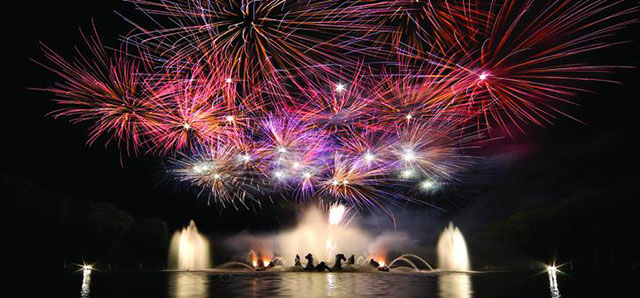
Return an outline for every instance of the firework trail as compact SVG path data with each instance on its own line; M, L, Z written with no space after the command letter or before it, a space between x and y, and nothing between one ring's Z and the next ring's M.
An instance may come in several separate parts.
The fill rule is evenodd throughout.
M93 122L89 135L88 144L93 144L104 135L107 144L114 141L128 153L137 154L149 135L154 133L158 128L159 122L153 117L152 113L155 107L153 103L153 94L148 87L147 79L143 69L147 66L138 61L133 61L127 57L126 51L110 55L105 49L96 33L92 35L86 35L81 31L82 36L86 43L89 55L80 53L76 59L70 61L64 58L45 45L41 46L46 57L54 66L44 66L62 78L62 82L43 90L50 92L55 96L55 101L63 107L51 113L56 117L69 117L73 123L84 122Z
M404 206L410 202L427 204L425 200L412 195L417 188L426 194L457 180L474 164L473 150L479 141L491 141L490 128L499 127L512 136L532 124L545 126L564 113L561 106L574 103L577 95L586 91L585 82L612 82L609 73L621 67L593 63L587 54L623 43L615 33L637 22L637 6L616 0L493 1L473 0L430 1L389 0L385 1L278 0L274 1L216 0L206 1L128 0L146 19L138 21L122 16L134 27L118 47L108 49L94 32L83 36L88 50L70 61L43 45L44 57L51 62L42 64L61 78L54 86L40 89L51 93L61 108L52 112L53 116L91 124L88 144L104 139L107 144L112 142L129 155L148 154L171 160L171 174L208 197L210 202L226 206L252 208L277 193L288 198L345 204L346 210L370 210L391 215L390 206Z
M459 97L460 105L477 114L476 119L488 126L497 125L513 136L512 127L524 133L524 124L549 125L559 115L569 116L561 110L562 105L575 104L573 98L576 94L587 91L584 86L586 82L613 82L605 75L622 67L607 65L593 65L583 60L586 54L619 44L611 35L638 20L631 16L637 12L637 7L629 7L622 1L576 1L558 0L547 2L529 1L512 1L481 3L477 8L484 12L476 22L480 24L473 33L460 36L447 55L454 58L439 61L453 69L462 69L467 72L465 97Z
M352 45L357 37L353 32L361 30L366 24L354 22L354 15L360 12L351 6L358 1L347 1L342 4L326 0L300 1L283 0L269 1L229 1L225 0L203 1L163 1L129 0L146 15L153 17L154 23L162 27L148 29L136 24L142 32L127 38L131 43L141 47L153 49L160 59L167 60L170 64L181 63L196 58L202 61L209 61L213 59L224 64L224 68L232 70L235 77L244 82L253 83L266 79L277 79L279 72L293 72L301 74L306 67L316 67L321 64L349 64L348 56L332 54L338 51L355 51ZM323 71L331 72L331 68L323 67Z

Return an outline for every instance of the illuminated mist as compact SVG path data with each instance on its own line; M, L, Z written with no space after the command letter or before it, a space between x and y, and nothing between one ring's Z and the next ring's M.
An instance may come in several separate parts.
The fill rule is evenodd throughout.
M364 259L373 258L384 264L387 252L391 249L405 249L413 244L411 240L405 233L388 232L377 235L373 235L361 228L350 213L350 209L340 204L331 204L327 211L322 208L311 208L306 210L296 226L289 229L280 231L274 234L257 236L248 234L237 235L229 238L225 241L228 247L242 253L249 251L262 254L267 259L277 256L283 257L287 265L291 266L296 255L303 257L308 253L312 254L316 262L324 261L332 265L335 261L335 255L341 253L348 257L353 254L358 258Z

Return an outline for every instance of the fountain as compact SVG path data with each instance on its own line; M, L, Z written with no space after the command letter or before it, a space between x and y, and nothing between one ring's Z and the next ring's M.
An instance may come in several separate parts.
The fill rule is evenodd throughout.
M243 233L229 238L225 241L229 248L241 250L233 262L225 263L214 269L236 269L254 271L303 271L306 266L305 255L311 254L316 265L322 262L330 266L336 266L336 255L341 255L345 264L339 271L361 272L380 271L434 273L434 267L416 254L403 254L388 261L387 256L389 250L397 251L413 244L411 238L403 233L395 231L382 233L374 237L366 230L361 228L347 207L337 202L325 208L310 208L306 210L297 225L289 229L272 234L254 235ZM469 269L464 240L458 229L451 227L451 231L445 230L439 244L441 256L449 255L456 259L462 254L464 261L448 262L458 264L454 267L446 265L443 270L454 270L465 271ZM452 245L443 246L443 238L452 238ZM349 264L345 260L347 256L352 256ZM296 262L286 262L285 258L292 261L295 257ZM462 253L457 253L462 247ZM443 236L451 234L456 236Z
M459 229L450 222L448 227L446 227L440 236L437 244L438 266L441 271L457 271L464 272L470 270L470 266L466 244L463 236Z
M369 245L372 241L370 235L365 231L361 229L354 223L350 223L347 209L343 205L335 204L326 212L318 208L312 208L306 211L300 222L292 229L279 232L275 237L274 250L280 255L289 258L293 258L296 254L305 255L310 252L317 261L324 261L329 264L335 263L335 255L341 253L348 255L359 255L365 253Z
M173 269L189 271L190 270L200 270L210 268L210 263L209 244L208 240L199 233L194 221L192 219L188 226L180 231L176 231L173 236L170 244L169 261L169 268Z
M433 267L425 260L417 255L411 254L404 254L397 257L390 262L388 267L391 269L394 269L398 271L404 271L409 270L416 271L422 271L428 269L428 271L433 271ZM422 269L415 264L417 262L422 265Z

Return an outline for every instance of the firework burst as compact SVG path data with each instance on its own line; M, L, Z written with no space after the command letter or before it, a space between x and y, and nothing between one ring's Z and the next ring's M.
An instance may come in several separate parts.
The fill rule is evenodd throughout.
M42 89L54 94L55 101L63 107L51 113L56 117L69 117L73 123L92 121L88 143L92 144L101 137L106 136L108 142L115 141L119 147L124 146L127 153L137 154L149 134L153 134L161 123L154 118L152 113L155 107L152 102L153 94L149 91L147 79L143 70L147 66L140 62L129 59L125 50L111 54L106 51L97 34L87 35L81 32L90 54L86 55L79 52L79 56L71 61L65 59L48 47L43 45L43 50L46 58L53 63L52 67L45 66L59 76L63 81L52 87Z
M127 0L152 21L147 25L125 18L136 27L115 50L107 50L95 33L84 37L89 51L70 61L43 45L44 56L53 64L47 67L61 78L61 82L43 90L53 93L61 108L51 113L56 117L67 117L73 122L92 122L88 144L104 138L131 156L141 152L171 159L176 179L198 187L213 202L233 207L258 205L274 191L294 199L339 202L353 207L390 213L388 206L422 201L408 194L417 189L428 194L456 181L474 161L468 154L478 140L491 141L485 132L497 125L510 134L530 124L545 126L564 113L560 106L573 103L576 94L586 91L585 82L610 82L606 75L619 67L589 63L586 54L622 43L613 34L637 21L637 6L616 0L491 1L475 0L425 1L234 0L186 1Z
M189 155L182 155L178 158L172 160L174 167L172 171L180 181L187 182L192 185L199 187L202 192L207 192L209 200L213 199L214 201L223 205L231 205L235 207L239 204L245 207L254 204L260 205L260 201L253 195L265 192L267 190L263 180L258 178L246 165L246 161L243 157L243 153L235 147L223 144L216 144L218 145L203 149L196 153Z
M279 77L278 72L294 71L300 75L306 67L317 67L321 64L350 64L348 57L330 54L338 50L345 51L352 50L353 36L349 31L355 31L363 25L353 21L353 14L359 11L352 9L350 3L339 5L334 1L319 0L303 1L280 0L274 1L228 1L224 0L206 1L167 1L129 0L147 15L167 18L166 25L159 29L144 29L139 25L135 25L143 32L128 38L131 43L147 48L160 49L155 51L165 60L174 63L189 60L195 56L204 61L215 60L224 64L226 69L232 69L240 81L250 82ZM323 71L332 71L329 67Z
M448 56L454 56L455 63L440 60L450 68L466 70L468 77L462 80L466 86L466 97L460 97L461 103L477 115L476 119L485 122L486 126L498 125L511 134L509 126L514 125L519 131L524 131L523 124L531 123L542 126L551 124L558 114L567 116L561 109L562 104L574 104L572 99L578 92L585 92L585 82L612 82L604 76L619 67L603 65L590 65L580 60L585 54L615 45L609 41L613 33L638 21L630 16L637 11L637 7L625 8L623 1L577 1L557 0L549 2L527 1L506 1L502 3L483 3L478 9L484 12L477 30L473 34L463 35L452 46L458 49Z

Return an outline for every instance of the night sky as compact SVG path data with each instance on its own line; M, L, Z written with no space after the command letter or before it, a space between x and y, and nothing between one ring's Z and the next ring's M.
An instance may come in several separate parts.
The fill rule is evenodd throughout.
M131 28L114 11L130 15L130 6L120 1L47 1L36 3L21 0L20 7L4 13L24 15L19 22L5 26L4 49L10 52L4 54L3 138L4 161L0 172L28 178L49 189L74 196L79 199L108 202L137 216L150 216L163 218L174 228L185 223L191 218L196 219L202 229L211 233L231 233L243 230L267 230L293 223L292 205L266 205L260 210L226 210L216 206L208 206L179 184L169 178L161 161L155 157L132 158L122 157L115 146L105 148L100 141L92 147L86 146L88 124L72 125L65 119L54 119L46 114L56 108L50 94L28 89L49 86L55 82L56 76L29 59L45 61L38 46L41 41L68 58L72 55L73 47L82 44L78 28L90 30L92 17L105 44L116 45L116 38ZM565 110L587 124L582 124L570 119L558 118L556 126L546 128L530 127L528 135L518 136L516 140L500 140L480 150L487 157L470 177L468 184L459 185L460 194L446 196L452 202L441 202L446 211L437 211L432 208L411 206L408 214L417 209L443 220L454 218L464 226L503 216L512 211L542 204L547 204L563 195L555 192L555 184L567 183L578 189L596 183L606 184L638 177L637 139L640 135L638 127L640 100L638 93L638 69L627 69L610 76L623 84L596 84L585 86L596 92L583 95L579 101L582 106ZM606 57L608 62L637 67L640 62L638 41L599 53L591 59ZM627 29L628 40L637 40L638 33ZM510 197L509 201L491 201L497 197Z

